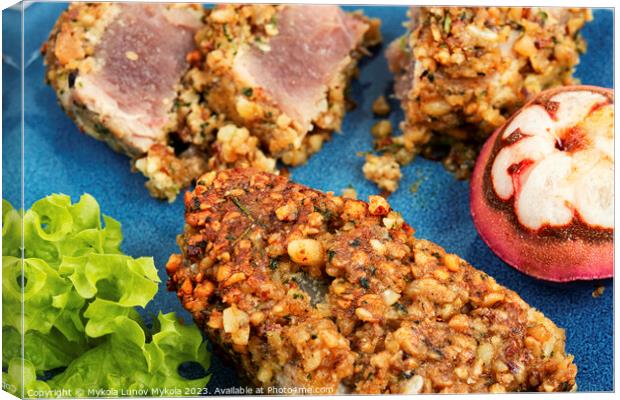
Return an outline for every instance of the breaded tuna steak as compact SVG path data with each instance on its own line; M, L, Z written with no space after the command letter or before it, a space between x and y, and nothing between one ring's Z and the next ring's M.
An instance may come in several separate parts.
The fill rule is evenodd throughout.
M541 313L526 304L516 293L497 284L492 278L434 244L411 236L413 231L382 197L371 196L369 203L326 194L291 182L283 177L248 169L214 172L201 176L194 191L185 193L185 232L177 238L183 254L172 255L167 264L168 284L210 339L235 361L239 369L257 385L304 389L304 393L375 393L565 391L574 389L577 369L572 356L565 354L565 333Z
M345 90L366 47L380 42L379 21L366 18L359 13L346 13L337 6L218 5L208 10L199 5L96 3L77 3L61 15L43 48L47 68L46 79L56 92L62 107L83 131L133 158L132 165L149 179L146 185L153 196L172 200L197 177L209 170L246 167L275 172L277 159L292 166L304 163L308 156L318 151L334 130L339 130L345 110Z
M48 68L47 79L58 94L60 103L65 110L87 134L108 142L111 146L132 156L143 154L155 143L167 143L167 134L176 124L176 117L172 111L178 83L189 66L185 57L194 47L193 35L201 25L202 8L193 6L180 6L157 4L126 4L100 3L96 4L73 4L59 19L51 34L47 47L45 60Z
M84 133L106 142L113 148L133 158L136 166L149 180L146 185L154 196L173 200L180 189L207 170L206 156L186 146L180 152L173 148L170 133L179 128L176 107L182 78L188 69L187 54L194 49L194 35L201 26L204 10L201 5L182 4L104 3L74 3L60 16L42 49L46 66L46 80L56 92L60 105Z
M338 131L345 113L345 91L356 70L359 59L367 52L366 48L380 42L379 21L370 19L359 13L346 13L339 6L328 5L218 5L207 15L205 27L197 34L197 43L204 58L204 72L202 92L208 109L218 114L224 113L239 126L247 128L260 139L268 154L290 165L302 164L308 155L321 147L303 140L313 135L316 143L321 138L328 138L333 131Z
M468 179L482 143L517 110L537 93L552 87L575 84L572 74L585 47L580 30L592 17L589 9L553 7L413 7L409 12L408 32L390 44L386 51L389 67L395 78L394 93L401 101L405 119L400 127L403 134L397 137L380 139L376 145L383 150L385 157L401 164L407 164L418 153L432 159L441 159L448 170L453 171L458 179ZM374 181L383 189L392 191L398 182L400 174L386 174L381 167L368 162L365 168L366 176Z

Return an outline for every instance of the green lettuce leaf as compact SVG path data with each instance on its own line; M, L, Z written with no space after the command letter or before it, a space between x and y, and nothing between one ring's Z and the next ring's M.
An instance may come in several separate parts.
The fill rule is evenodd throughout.
M22 297L24 302L23 313L23 326L24 332L34 330L46 333L51 330L63 309L69 303L61 300L70 297L71 283L59 275L57 270L51 267L43 260L34 258L22 260L17 257L3 257L3 326L10 326L22 333ZM83 305L83 301L75 307L79 309Z
M174 313L159 315L158 319L160 327L158 332L153 334L152 341L146 345L155 370L151 377L151 384L167 388L179 388L190 387L199 388L203 387L208 383L210 376L194 380L187 380L179 375L178 371L181 364L191 361L200 364L206 372L210 365L210 355L206 348L206 343L195 326L186 326L179 323Z
M153 396L166 395L166 390L190 387L204 387L209 380L209 376L189 381L178 374L178 367L185 362L197 362L206 370L209 366L210 359L201 335L195 327L181 325L173 313L158 315L160 330L152 334L152 340L146 344L143 335L140 342L133 337L126 336L132 329L111 334L107 341L87 352L70 364L65 371L47 382L51 388L73 389L74 393L79 389L84 390L84 394L111 391L120 391L130 389L142 389L144 395Z
M65 195L55 194L38 201L24 214L24 244L26 257L39 258L43 259L51 265L57 266L61 261L62 256L81 256L91 254L121 254L120 245L122 238L120 223L109 217L103 216L106 228L102 228L99 206L94 198L87 194L83 195L77 203L72 205L69 197Z
M3 257L2 261L3 353L3 382L21 392L22 344L20 336L24 336L23 368L25 397L86 396L103 396L115 394L96 390L139 388L150 395L167 394L159 389L194 387L206 384L210 377L193 380L185 379L178 374L178 366L184 362L198 362L206 370L209 366L209 356L201 335L195 326L181 326L173 314L160 315L155 323L158 328L152 333L146 326L137 310L146 307L158 290L159 279L152 258L133 258L123 254L120 249L123 237L120 222L101 214L99 206L93 197L85 193L74 205L68 195L54 194L38 201L23 214L23 238L25 259L21 260L21 213L3 200ZM61 366L67 368L44 383L36 377ZM29 395L27 388L40 388ZM65 389L75 390L70 395ZM89 394L87 388L96 391Z
M22 238L21 231L21 218L19 212L15 210L9 202L3 199L2 202L2 219L3 223L2 230L2 252L3 256L21 257L21 242Z
M35 366L30 361L17 358L12 360L9 364L7 372L3 372L3 389L12 394L19 397L51 397L50 388L47 383L37 379Z
M144 307L156 295L159 279L151 258L145 258L133 259L129 256L110 254L112 255L92 254L87 256L77 257L64 257L59 269L60 273L69 279L80 296L87 298L99 297L117 302L119 306L128 307L139 306Z
M89 348L86 342L78 343L68 341L65 336L55 329L47 334L42 334L37 331L28 331L24 337L24 342L25 346L24 351L25 356L33 365L37 371L47 371L68 365L73 360ZM9 360L17 358L21 358L21 336L17 330L11 327L3 327L3 360L8 362L2 366L6 368Z

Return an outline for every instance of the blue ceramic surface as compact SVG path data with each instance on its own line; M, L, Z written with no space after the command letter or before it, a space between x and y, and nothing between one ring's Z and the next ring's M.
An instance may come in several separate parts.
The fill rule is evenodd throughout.
M176 310L187 318L174 293L166 292L164 264L171 253L178 251L174 238L183 228L183 205L181 200L168 204L149 197L142 176L130 172L128 158L114 152L104 144L82 134L58 106L53 91L44 84L44 68L38 52L58 15L67 5L57 3L39 3L26 9L24 23L24 105L25 206L29 207L37 199L56 192L68 193L75 201L84 192L92 193L100 203L102 210L122 222L124 235L123 250L133 256L153 256L162 281L159 292L146 313ZM565 284L551 284L525 276L505 264L493 254L478 236L470 217L468 182L457 181L438 163L419 158L403 169L404 175L400 189L390 197L390 202L417 230L416 236L436 242L493 276L498 282L519 293L523 298L566 330L568 352L574 354L579 370L577 378L580 391L613 391L613 280ZM383 53L384 45L380 53L362 63L360 79L353 84L352 95L358 106L346 116L342 131L305 165L291 170L294 180L322 190L339 192L349 186L354 187L362 199L378 191L376 187L365 180L361 171L364 159L355 154L372 149L370 128L375 121L370 110L374 98L390 92L392 81ZM19 13L6 9L3 13L5 49L3 83L3 197L17 205L20 201L20 177L19 72L10 62L19 59ZM594 9L594 19L583 31L590 47L577 70L577 76L586 84L613 87L613 10ZM385 44L404 33L405 7L368 6L362 7L368 16L382 18ZM237 381L235 370L214 357L211 369L213 375L209 388L235 386ZM592 292L598 284L606 288L601 298L592 298ZM391 117L395 127L402 116L402 112L394 112ZM415 193L409 189L418 186Z

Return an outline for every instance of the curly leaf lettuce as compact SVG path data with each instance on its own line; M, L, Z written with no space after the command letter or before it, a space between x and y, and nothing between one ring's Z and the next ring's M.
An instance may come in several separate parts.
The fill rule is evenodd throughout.
M120 249L123 236L120 223L104 214L102 221L98 202L87 193L72 205L69 195L55 194L36 202L23 216L23 260L22 255L22 215L7 202L3 200L3 257L2 261L3 313L3 379L8 391L28 397L72 397L114 395L128 388L145 389L138 393L151 395L166 394L165 389L204 386L210 377L193 380L184 379L178 372L179 364L190 361L200 363L205 370L209 367L209 358L200 333L194 326L182 326L172 314L159 315L155 332L149 332L136 308L147 306L157 292L159 280L152 258L133 258L123 254ZM45 382L36 378L58 367L66 369ZM21 344L22 334L24 338L23 359ZM24 377L23 385L19 377L22 372Z
M26 397L36 397L34 396L28 396L27 393L37 394L37 397L52 397L47 394L51 391L49 385L45 382L38 380L37 381L36 370L33 364L29 361L16 358L10 361L7 372L3 372L3 389L17 396Z
M182 389L188 387L203 387L208 381L208 377L192 380L187 380L179 375L178 368L184 362L192 360L208 367L210 360L201 336L195 328L179 324L173 312L169 314L160 314L158 318L161 328L153 336L149 343L145 343L144 336L139 340L133 336L129 341L124 335L138 334L131 328L112 334L107 341L87 352L68 367L66 371L48 382L52 388L74 388L84 390L84 395L100 393L104 390L123 391L141 389L140 393L151 396L164 395L163 389Z
M2 252L3 256L8 256L21 257L21 219L22 221L20 214L12 206L9 202L3 199L2 202L2 219L3 223L2 230Z
M85 341L81 343L71 342L57 330L53 330L48 334L42 334L36 331L29 331L24 336L24 352L28 357L28 361L34 366L37 371L47 371L65 366L89 348ZM3 327L3 359L13 360L21 357L21 336L18 331L10 327Z

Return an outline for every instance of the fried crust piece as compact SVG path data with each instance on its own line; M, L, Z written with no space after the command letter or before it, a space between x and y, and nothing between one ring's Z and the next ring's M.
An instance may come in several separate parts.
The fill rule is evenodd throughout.
M257 82L255 87L250 83L255 77L248 77L235 70L237 55L255 48L266 54L271 54L271 45L282 33L282 14L289 10L305 9L311 16L305 21L318 29L325 29L322 20L317 20L313 10L318 6L271 5L263 4L242 5L238 4L220 4L207 14L205 27L196 34L196 43L200 51L197 55L200 67L196 74L201 76L201 94L207 114L224 114L237 125L248 129L261 140L267 156L281 159L286 165L299 165L305 163L310 155L318 151L317 146L304 142L304 138L314 137L315 144L331 137L332 131L339 131L347 108L346 90L352 78L356 76L358 63L364 55L370 55L367 49L381 43L380 20L368 18L359 12L350 13L338 12L338 18L345 18L364 27L364 34L339 65L335 66L336 73L325 86L325 96L320 100L324 110L310 120L312 127L303 126L276 104L268 92L274 90L279 91L278 87L261 87ZM314 75L316 71L300 68L297 53L302 47L311 45L313 37L307 37L303 46L289 44L288 55L292 64L303 70L307 76ZM324 51L328 53L330 37L341 31L330 31L323 39ZM191 130L186 133L193 138L200 135L200 131ZM334 7L328 6L325 13L333 12ZM296 91L307 89L302 85ZM316 54L318 60L325 55ZM288 80L300 79L292 76ZM279 70L280 66L271 66Z
M240 370L257 385L296 388L304 393L384 393L560 391L574 390L576 370L572 356L565 353L565 333L541 313L528 305L514 292L497 284L493 278L431 242L414 238L413 231L382 197L370 196L369 203L326 194L292 182L285 178L247 168L209 173L200 178L194 191L185 193L185 231L177 238L183 254L172 254L167 264L168 284L210 339L234 359Z
M536 7L412 7L409 12L408 32L391 43L386 50L389 67L395 78L395 96L400 99L405 118L400 127L403 135L385 136L375 138L375 150L382 154L381 159L369 157L364 167L365 176L384 190L393 191L397 188L400 177L398 165L408 164L418 154L430 159L443 161L444 166L459 179L469 178L482 143L517 110L536 94L549 88L579 83L572 75L586 46L581 34L582 27L593 18L588 8Z

